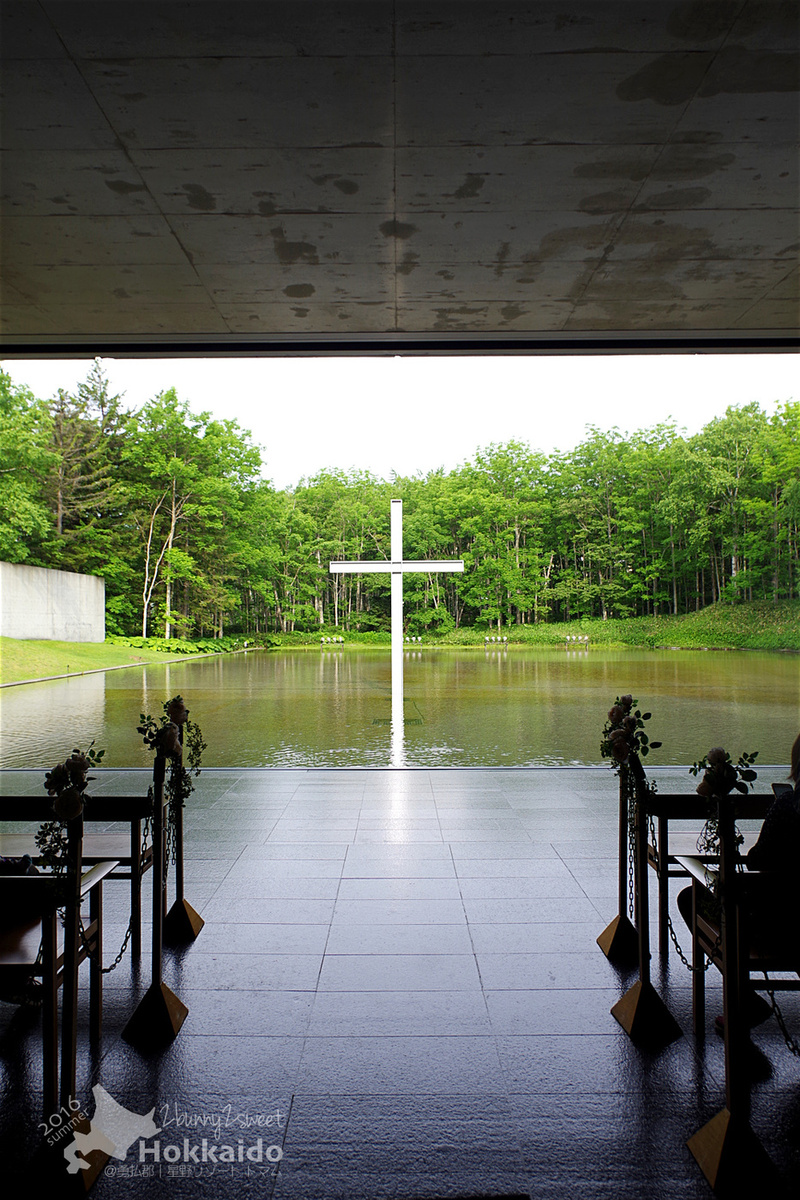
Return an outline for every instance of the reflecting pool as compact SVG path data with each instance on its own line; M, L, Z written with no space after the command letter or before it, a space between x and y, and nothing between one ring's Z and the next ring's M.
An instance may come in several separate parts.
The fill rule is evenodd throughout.
M715 745L724 745L734 756L757 749L760 763L785 763L800 725L800 663L795 655L746 652L643 651L418 648L406 651L403 730L391 729L390 649L348 648L260 651L98 673L2 689L0 693L0 766L46 768L76 747L85 748L92 740L106 751L104 767L147 767L151 759L136 731L140 713L161 714L164 700L180 692L209 745L202 760L207 767L288 767L389 766L450 767L597 764L605 714L616 696L630 691L653 716L646 727L650 738L664 743L648 760L653 765L689 764Z

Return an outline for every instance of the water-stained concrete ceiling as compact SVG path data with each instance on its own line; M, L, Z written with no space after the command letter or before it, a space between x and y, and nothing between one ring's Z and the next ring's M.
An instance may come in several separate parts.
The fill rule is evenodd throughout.
M456 0L327 0L58 3L26 1L3 4L2 324L4 353L138 347L437 346L589 347L599 345L798 346L798 4L789 0Z

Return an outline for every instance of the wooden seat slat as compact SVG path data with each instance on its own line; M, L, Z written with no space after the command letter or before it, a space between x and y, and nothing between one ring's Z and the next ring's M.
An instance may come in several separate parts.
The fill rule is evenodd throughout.
M98 882L107 877L111 877L119 863L115 861L104 861L91 865L89 870L84 872L81 879L81 895L85 897Z
M697 880L705 886L711 885L717 873L717 867L706 858L699 855L678 855L675 860L682 868L685 874Z

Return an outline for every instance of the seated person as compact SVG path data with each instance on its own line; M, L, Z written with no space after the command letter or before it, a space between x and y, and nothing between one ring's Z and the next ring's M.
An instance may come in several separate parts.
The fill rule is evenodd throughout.
M745 861L749 870L758 872L760 876L749 883L753 898L749 908L753 946L767 951L776 947L797 949L799 972L800 970L800 815L800 735L793 745L790 779L795 785L777 795L766 815L758 840L746 856ZM762 942L766 935L770 944Z
M791 957L792 950L796 952L796 970L800 974L800 734L792 746L789 778L794 786L778 794L766 814L758 840L743 860L749 871L757 873L747 881L747 924L750 948L765 956L778 952ZM719 924L719 908L710 892L703 890L698 898L700 914L716 928ZM761 997L751 992L750 1009L750 1024L756 1024L770 1016L771 1008ZM677 904L686 923L691 929L692 889L690 885L678 894Z

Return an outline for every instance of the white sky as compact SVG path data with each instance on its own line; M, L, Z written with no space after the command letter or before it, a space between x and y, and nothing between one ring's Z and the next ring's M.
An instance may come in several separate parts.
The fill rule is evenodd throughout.
M791 354L757 355L673 355L655 356L555 356L178 359L103 359L113 393L123 393L126 407L137 408L159 392L173 386L194 412L210 411L216 418L235 419L263 449L264 473L278 488L290 487L323 468L364 469L381 478L455 467L472 458L477 448L516 438L546 453L570 450L583 439L587 425L629 433L672 419L690 435L727 408L755 401L770 415L778 404L798 398L798 356ZM72 392L89 370L92 359L58 361L5 360L1 365L16 384L27 384L39 398L50 398L60 387Z

